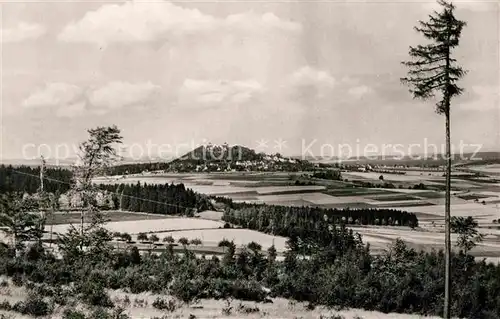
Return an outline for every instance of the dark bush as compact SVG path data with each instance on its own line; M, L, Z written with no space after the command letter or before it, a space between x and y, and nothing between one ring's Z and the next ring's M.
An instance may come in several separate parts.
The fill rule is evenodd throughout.
M51 312L51 308L47 302L43 300L41 296L34 294L30 294L27 299L23 302L17 302L11 309L15 311L24 314L31 315L36 317L49 315Z
M70 309L65 309L63 313L62 319L86 319L86 318L85 314L79 311Z
M133 246L130 250L130 259L132 264L137 265L141 263L141 256L139 250L136 246Z
M9 311L12 309L12 305L6 300L5 300L0 303L0 310L4 310Z
M172 299L168 300L159 298L156 298L152 305L155 308L160 310L164 310L170 312L174 312L177 308L177 304L174 299L173 301Z
M240 304L238 307L237 311L241 313L247 314L256 313L260 311L260 309L259 308L255 306L256 307L247 306L241 303Z
M88 317L88 319L113 319L111 314L105 309L101 307L97 307L97 308L93 310L93 311Z
M104 307L109 308L114 306L109 296L105 290L103 283L99 281L90 279L82 283L78 289L84 302L90 305Z

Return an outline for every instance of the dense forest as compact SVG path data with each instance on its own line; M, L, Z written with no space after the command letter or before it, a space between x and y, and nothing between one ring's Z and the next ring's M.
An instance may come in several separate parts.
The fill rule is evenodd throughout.
M386 209L326 209L314 207L292 207L260 204L258 205L245 205L236 209L226 209L223 220L247 228L277 235L286 236L290 236L290 230L296 227L305 233L315 230L318 224L326 223L368 225L376 225L407 226L414 227L418 226L418 220L415 214L396 210Z
M212 196L213 200L226 204L226 209L224 215L224 219L229 222L248 228L270 233L287 235L287 229L291 227L297 227L305 229L312 227L321 222L341 224L374 225L409 226L414 227L418 227L418 219L414 213L392 209L386 209L380 208L374 209L370 208L354 209L332 209L317 207L310 207L306 206L300 207L260 204L246 203L240 202L236 203L228 198Z
M150 185L137 183L133 185L124 184L114 185L100 185L100 189L112 193L113 208L123 210L138 212L145 212L157 214L170 214L168 215L181 214L191 215L197 211L201 211L209 209L212 207L207 196L202 194L197 193L190 189L186 189L183 184Z
M19 166L17 167L0 165L0 193L23 191L32 194L38 191L40 187L40 167ZM57 193L61 194L69 191L72 173L68 170L63 168L57 168L47 167L45 171L44 187L45 191L52 193Z

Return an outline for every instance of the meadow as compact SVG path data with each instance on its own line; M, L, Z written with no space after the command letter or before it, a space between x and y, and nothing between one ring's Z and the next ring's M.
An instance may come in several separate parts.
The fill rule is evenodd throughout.
M487 173L500 174L500 164L489 164L485 165L469 166L468 165L468 169L473 170L471 171L476 171L484 173Z
M112 211L106 211L106 220L109 222L139 221L146 220L155 220L167 218L169 217L164 215L151 214L136 212ZM76 211L70 211L68 212L55 212L54 214L50 215L46 223L52 225L67 224L79 224L81 221L81 216L80 212Z
M216 229L223 227L224 223L220 221L208 220L193 218L167 218L157 219L118 221L114 221L106 223L106 228L113 232L126 232L132 235L136 235L141 232L150 233L155 233L172 231L204 229ZM59 224L53 226L52 231L59 233L63 233L67 231L69 224ZM129 214L128 212L124 212L123 215Z

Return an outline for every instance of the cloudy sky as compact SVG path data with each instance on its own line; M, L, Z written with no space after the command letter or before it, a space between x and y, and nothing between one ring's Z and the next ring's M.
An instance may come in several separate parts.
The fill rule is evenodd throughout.
M73 145L86 137L86 128L115 124L121 127L126 145L163 145L162 153L170 146L208 142L267 147L264 151L274 154L277 143L282 154L300 154L306 144L316 151L322 144L381 145L386 144L443 143L444 118L434 112L433 102L414 101L406 88L398 82L406 72L400 61L407 59L408 47L424 41L413 29L417 20L423 19L436 7L432 2L368 1L345 2L225 1L195 1L173 2L153 1L100 2L71 1L8 3L1 4L2 158L26 157L26 145L50 144L53 151L57 144ZM497 3L477 2L457 2L457 16L469 22L455 56L469 72L462 83L467 92L453 103L452 143L483 144L483 150L495 149L499 144L499 12Z

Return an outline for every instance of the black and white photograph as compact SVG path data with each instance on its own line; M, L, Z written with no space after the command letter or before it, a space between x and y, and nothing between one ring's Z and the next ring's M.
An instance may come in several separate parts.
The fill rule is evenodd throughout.
M0 319L246 319L500 319L500 1L491 0L0 0Z

